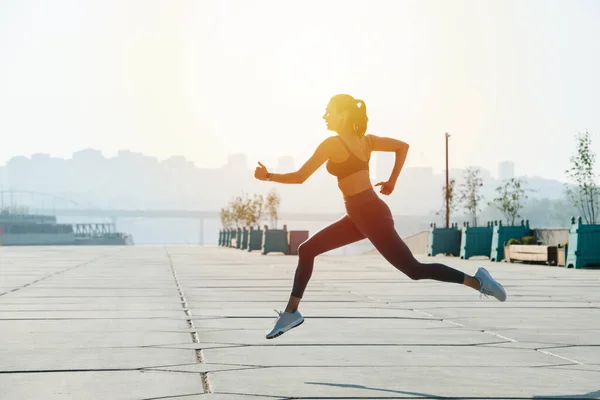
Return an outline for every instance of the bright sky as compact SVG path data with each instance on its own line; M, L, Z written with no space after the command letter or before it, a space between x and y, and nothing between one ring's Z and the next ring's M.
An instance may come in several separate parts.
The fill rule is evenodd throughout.
M562 180L574 147L573 135L586 129L593 133L594 149L600 156L600 5L597 0L369 0L307 0L300 2L276 0L244 0L180 1L132 0L64 1L0 0L0 166L13 156L41 152L64 158L83 148L98 148L108 157L125 148L163 159L181 154L201 167L221 166L230 153L247 152L251 168L257 159L273 166L280 155L293 155L299 166L328 134L320 118L331 95L347 92L365 101L370 118L369 133L400 138L413 146L406 165L444 168L444 132L451 132L451 167L479 165L496 172L498 161L514 160L517 174L537 175Z

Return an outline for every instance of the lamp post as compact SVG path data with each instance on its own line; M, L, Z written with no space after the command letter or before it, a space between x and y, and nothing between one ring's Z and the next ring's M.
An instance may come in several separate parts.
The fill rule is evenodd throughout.
M446 153L446 185L445 196L446 204L445 227L449 229L449 214L450 210L449 199L449 174L448 151L448 139L450 136L446 131L445 135Z

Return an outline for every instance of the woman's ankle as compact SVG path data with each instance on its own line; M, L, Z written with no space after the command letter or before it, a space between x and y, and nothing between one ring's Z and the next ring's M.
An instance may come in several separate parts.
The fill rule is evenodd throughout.
M464 279L463 284L476 290L479 290L480 288L480 283L478 279L476 278L465 274L465 278Z
M293 312L297 311L301 298L293 296L290 296L290 298L287 305L285 309L285 312L293 313Z

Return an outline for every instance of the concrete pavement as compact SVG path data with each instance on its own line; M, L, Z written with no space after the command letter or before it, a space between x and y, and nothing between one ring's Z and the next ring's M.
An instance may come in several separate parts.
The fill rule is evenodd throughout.
M435 259L472 274L482 264L505 286L509 299L502 304L464 286L430 281L412 282L377 254L354 257L321 256L316 260L315 269L300 309L306 319L303 325L273 340L264 339L276 317L274 308L282 310L287 302L298 257L273 254L266 256L234 249L202 247L133 247L0 247L0 400L53 399L271 399L480 398L485 399L600 398L600 271L443 258Z

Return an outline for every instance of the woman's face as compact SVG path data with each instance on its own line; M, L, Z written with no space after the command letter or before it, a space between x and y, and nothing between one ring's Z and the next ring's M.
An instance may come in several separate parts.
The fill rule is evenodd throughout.
M325 113L322 118L323 118L326 124L328 130L334 131L339 133L341 129L345 126L348 112L344 111L340 112L334 104L331 102L327 105Z

